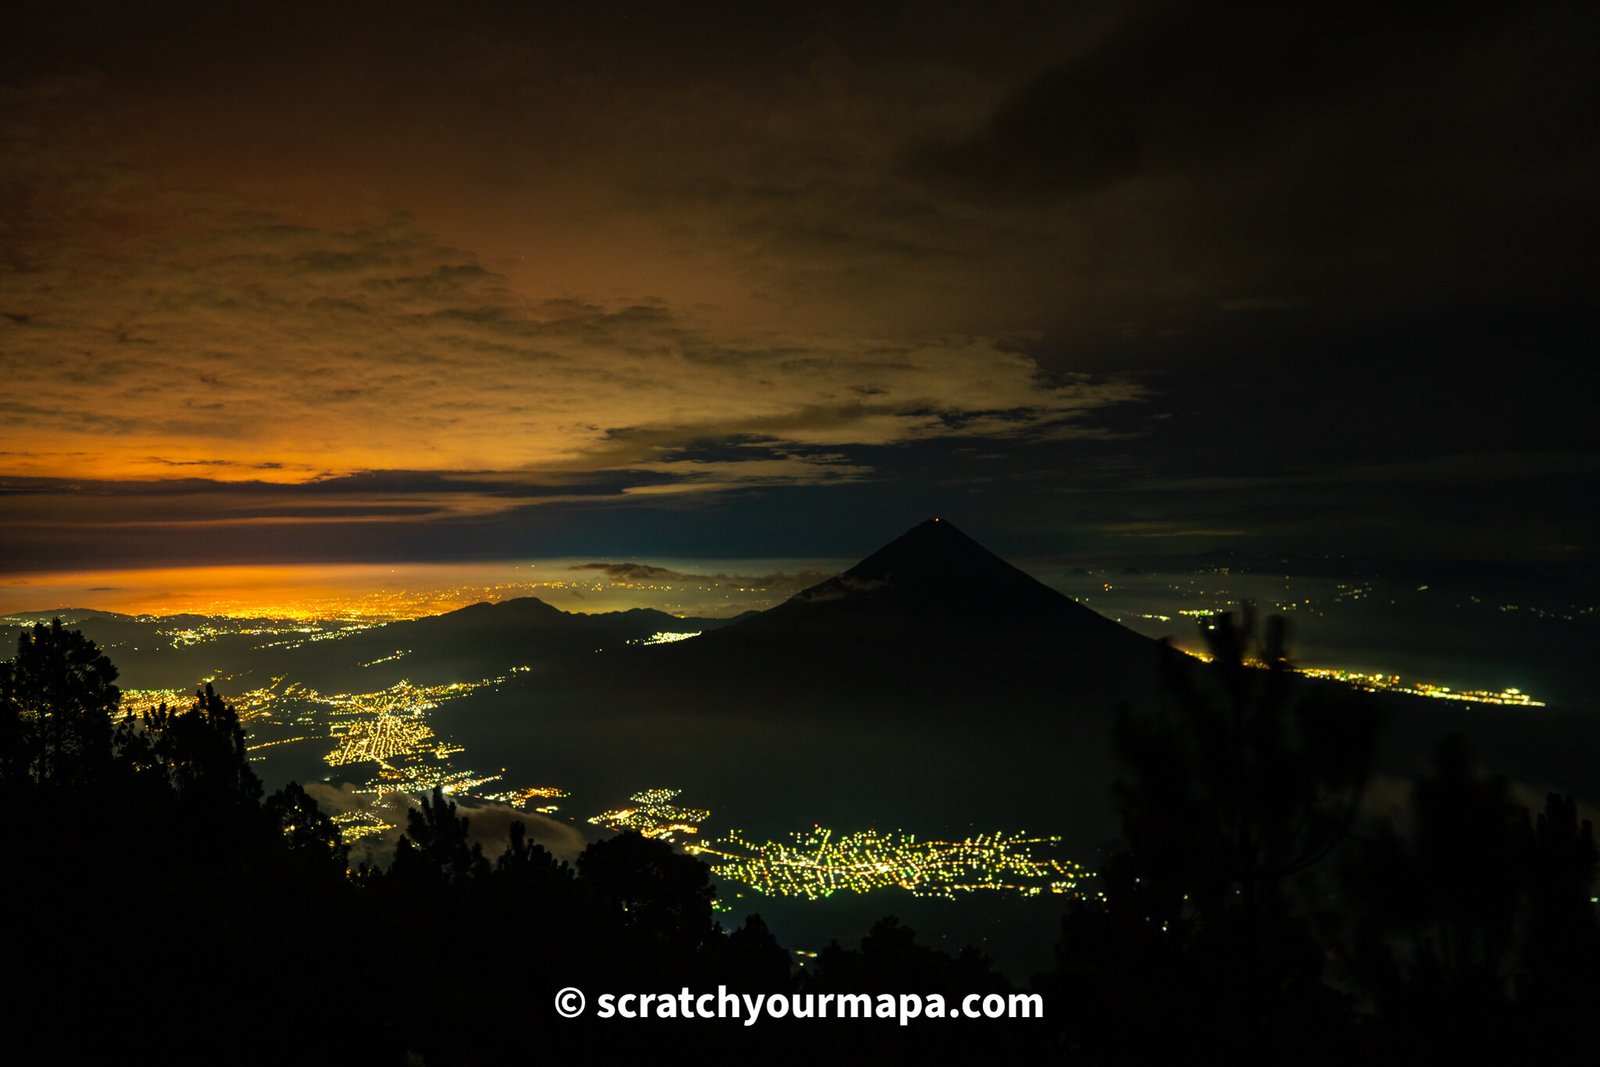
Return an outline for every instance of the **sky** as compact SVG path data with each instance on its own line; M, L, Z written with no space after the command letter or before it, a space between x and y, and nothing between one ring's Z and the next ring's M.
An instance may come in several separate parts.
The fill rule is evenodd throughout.
M1254 550L1592 566L1597 550L1596 191L1600 181L1600 35L1591 4L903 4L18 2L0 13L0 571L7 580L157 568L458 563L536 558L857 558L929 515L945 515L1003 555Z

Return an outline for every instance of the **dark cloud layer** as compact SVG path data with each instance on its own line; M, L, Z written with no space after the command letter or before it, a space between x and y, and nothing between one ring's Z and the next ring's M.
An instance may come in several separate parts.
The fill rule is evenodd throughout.
M0 419L1 549L15 571L162 560L489 558L532 554L848 554L930 513L948 513L1014 551L1223 540L1566 560L1593 558L1597 527L1584 485L1594 470L1596 180L1600 180L1600 36L1589 4L1417 4L551 5L481 1L449 6L77 3L12 5L0 25Z

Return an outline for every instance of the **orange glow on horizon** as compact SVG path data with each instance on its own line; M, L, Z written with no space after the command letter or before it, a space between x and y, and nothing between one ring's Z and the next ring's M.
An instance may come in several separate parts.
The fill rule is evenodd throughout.
M479 602L530 594L536 583L526 581L509 586L482 581L486 567L469 565L310 564L306 565L221 565L35 574L0 585L1 605L8 611L47 611L63 608L89 608L135 615L195 614L269 617L291 619L336 618L395 620L440 613ZM480 582L460 584L474 575Z
M609 575L582 559L543 559L536 561L490 561L467 563L313 564L216 565L34 573L0 579L0 614L88 610L159 616L184 614L305 620L320 619L391 621L440 614L478 603L534 596L564 611L586 613L648 607L678 615L723 616L771 606L818 579L817 567L835 568L835 562L804 560L695 561L677 564L696 572L642 580ZM742 570L770 576L764 579L728 572ZM773 574L793 566L794 574Z

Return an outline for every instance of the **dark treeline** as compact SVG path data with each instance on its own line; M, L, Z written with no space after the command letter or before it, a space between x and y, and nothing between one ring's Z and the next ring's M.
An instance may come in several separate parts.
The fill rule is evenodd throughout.
M1110 1064L1210 1053L1246 1062L1392 1062L1457 1054L1559 1064L1593 1058L1592 1004L1600 1003L1600 930L1594 902L1597 846L1571 798L1552 795L1536 814L1514 805L1507 782L1477 772L1463 741L1448 739L1395 818L1362 814L1380 725L1369 701L1298 683L1287 673L1284 630L1271 619L1259 639L1250 613L1215 618L1206 632L1216 661L1200 675L1171 671L1169 705L1158 715L1123 712L1117 725L1124 841L1104 865L1098 894L1073 903L1064 918L1055 967L1020 991L977 952L938 953L893 919L882 920L851 950L832 944L801 970L756 916L730 932L717 924L709 868L665 844L626 833L591 845L571 865L555 859L515 824L505 851L492 861L469 839L467 817L437 792L414 810L390 868L350 870L337 828L296 784L268 795L249 767L237 715L208 685L189 706L123 716L114 667L89 640L56 624L24 633L14 659L0 666L0 789L5 825L9 1045L17 1062L148 1061L517 1064L545 1055L648 1054L677 1044L707 1058L726 1052L789 1062L847 1049L853 1059L918 1051ZM714 992L720 986L753 993L942 993L953 1007L970 993L1039 992L1043 1020L890 1020L633 1021L593 1018L597 992ZM556 990L570 985L590 993L590 1012L565 1021L552 1008Z
M1065 917L1054 971L1037 979L1052 1003L1071 1007L1083 1024L1066 1023L1062 1042L1079 1063L1162 1062L1198 1048L1235 1061L1272 1063L1441 1062L1591 1063L1597 1037L1591 1009L1600 1001L1600 912L1594 897L1598 859L1593 830L1570 797L1551 794L1537 813L1515 804L1508 780L1478 772L1463 737L1446 737L1436 747L1432 768L1391 804L1364 804L1381 731L1380 703L1341 687L1305 684L1288 671L1285 620L1269 617L1259 638L1250 606L1240 616L1216 615L1202 628L1213 658L1206 672L1169 671L1169 702L1155 715L1121 711L1116 740L1125 775L1117 788L1124 842L1102 869L1101 899L1076 903Z

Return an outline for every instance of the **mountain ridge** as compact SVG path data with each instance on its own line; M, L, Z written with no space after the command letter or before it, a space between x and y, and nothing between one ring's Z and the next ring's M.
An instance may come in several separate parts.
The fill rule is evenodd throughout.
M968 650L989 659L1033 664L1024 672L1033 676L1043 661L1077 660L1084 652L1112 662L1154 663L1161 653L1159 644L1097 614L991 552L947 520L936 518L921 522L842 573L798 593L782 604L684 643L679 655L767 658L787 655L806 645L814 655L833 658L866 672L873 660L886 657L927 662L937 675L943 668L941 658Z

